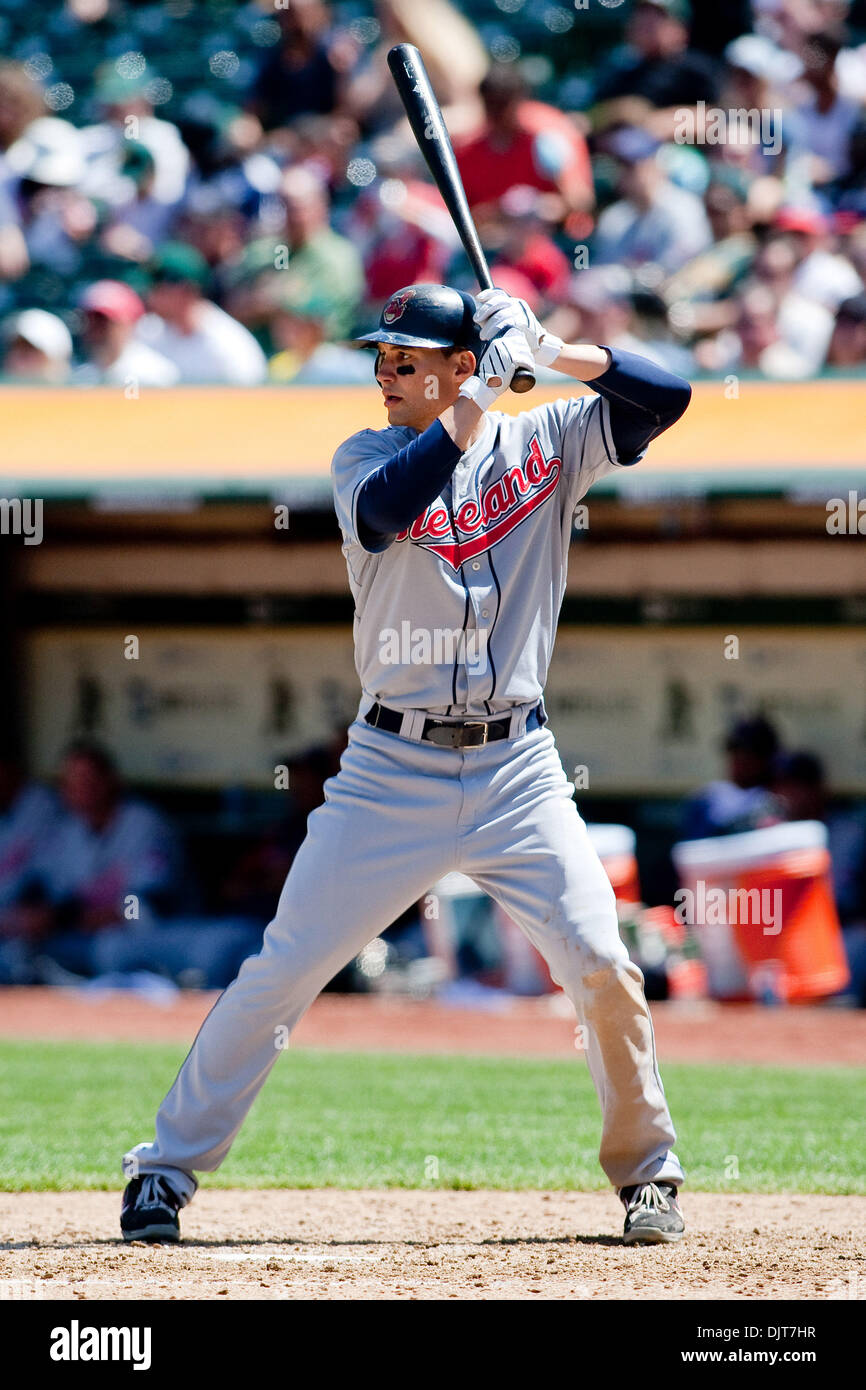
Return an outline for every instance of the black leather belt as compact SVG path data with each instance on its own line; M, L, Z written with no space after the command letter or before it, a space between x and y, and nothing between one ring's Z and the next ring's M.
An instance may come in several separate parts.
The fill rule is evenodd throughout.
M459 723L448 722L431 717L425 720L422 733L422 740L453 749L483 746L490 742L508 738L511 726L511 716L493 720L472 720ZM400 733L404 716L403 712L375 703L363 717L368 724L395 734ZM526 724L527 733L547 722L540 701L528 714Z

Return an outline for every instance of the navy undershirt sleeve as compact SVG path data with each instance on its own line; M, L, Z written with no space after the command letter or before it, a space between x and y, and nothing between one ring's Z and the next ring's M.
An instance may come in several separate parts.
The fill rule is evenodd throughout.
M588 383L592 389L608 400L611 429L618 462L625 465L633 463L650 442L679 419L685 411L691 398L691 386L687 381L637 354L614 348L607 348L611 355L611 364L605 372Z
M409 527L440 493L452 474L463 452L437 419L426 429L366 477L358 493L356 512L359 536L365 548L375 552L386 548L395 535Z

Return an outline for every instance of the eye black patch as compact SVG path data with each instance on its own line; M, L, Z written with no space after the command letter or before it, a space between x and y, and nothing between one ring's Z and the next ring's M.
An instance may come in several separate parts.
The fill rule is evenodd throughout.
M403 376L414 374L416 369L413 365L405 364L396 368L396 374Z

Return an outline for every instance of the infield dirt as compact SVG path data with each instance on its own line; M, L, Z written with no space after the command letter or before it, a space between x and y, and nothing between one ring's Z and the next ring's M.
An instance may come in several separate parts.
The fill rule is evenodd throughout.
M203 1190L182 1216L185 1241L179 1246L123 1245L118 1236L119 1193L92 1192L0 1194L0 1296L70 1300L297 1299L825 1299L866 1298L866 1197L682 1194L689 1233L679 1245L625 1248L621 1243L621 1208L612 1193L451 1191Z

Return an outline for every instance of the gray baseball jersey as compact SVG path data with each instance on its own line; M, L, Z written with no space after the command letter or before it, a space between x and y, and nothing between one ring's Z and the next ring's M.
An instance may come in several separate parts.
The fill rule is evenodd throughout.
M489 411L478 440L462 455L448 487L409 528L377 553L365 548L359 537L356 509L359 489L368 475L418 434L413 428L366 429L349 438L335 453L332 468L337 512L355 605L355 661L367 705L376 700L399 709L416 708L451 716L495 714L541 697L553 648L558 615L565 589L568 553L575 508L593 482L617 466L606 400L594 394L551 402L515 416Z

